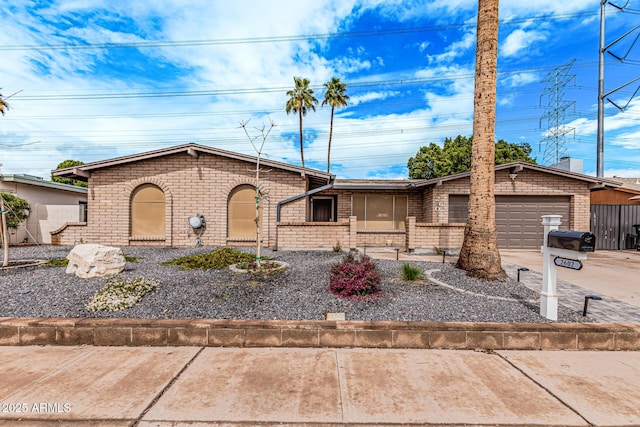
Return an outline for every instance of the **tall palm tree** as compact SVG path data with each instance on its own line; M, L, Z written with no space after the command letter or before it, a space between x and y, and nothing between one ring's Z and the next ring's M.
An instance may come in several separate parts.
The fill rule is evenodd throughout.
M0 94L0 112L4 117L5 111L6 110L10 109L9 108L9 106L2 96L1 92Z
M321 104L322 107L327 104L331 106L330 133L329 135L328 150L327 173L330 173L330 154L332 138L334 111L336 107L346 107L349 99L350 99L348 95L346 95L346 90L347 84L341 82L339 78L333 77L330 81L324 84L326 91L324 95L324 99Z
M287 92L289 98L286 104L286 114L298 113L299 117L299 130L300 146L302 166L304 169L303 135L302 119L306 114L309 108L315 111L315 107L318 101L313 95L313 90L309 86L310 82L308 79L300 77L294 77L294 89Z
M467 222L464 233L464 240L456 267L466 270L468 275L489 280L507 277L501 266L501 260L497 245L497 235L495 219L495 197L494 193L495 175L494 161L495 157L494 133L495 129L496 89L498 42L498 18L499 0L479 0L478 10L476 60L472 156L470 178L470 192Z

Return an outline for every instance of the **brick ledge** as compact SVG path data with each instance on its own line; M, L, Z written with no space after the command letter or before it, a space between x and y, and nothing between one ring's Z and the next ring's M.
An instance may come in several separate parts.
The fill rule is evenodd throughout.
M273 321L251 320L182 319L60 318L0 318L0 346L51 345L146 346L209 346L232 347L335 347L446 349L477 350L577 350L640 351L640 324L555 323L483 323L376 321Z

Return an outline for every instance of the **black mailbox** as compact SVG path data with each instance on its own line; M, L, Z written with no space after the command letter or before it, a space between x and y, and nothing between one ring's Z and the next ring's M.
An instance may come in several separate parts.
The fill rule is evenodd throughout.
M589 232L585 232L569 230L553 230L548 233L547 244L548 247L570 250L580 252L594 252L596 240L595 235Z

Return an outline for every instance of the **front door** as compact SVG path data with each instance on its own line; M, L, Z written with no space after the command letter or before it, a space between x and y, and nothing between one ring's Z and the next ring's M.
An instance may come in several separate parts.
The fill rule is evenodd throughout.
M313 204L312 221L317 222L329 222L333 221L333 198L313 198Z

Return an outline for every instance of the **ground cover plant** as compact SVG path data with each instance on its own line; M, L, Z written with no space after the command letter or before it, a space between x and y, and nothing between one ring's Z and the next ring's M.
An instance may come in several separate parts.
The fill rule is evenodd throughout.
M41 265L43 267L64 267L68 265L69 260L65 258L61 258L63 259L53 259L49 260Z
M184 270L197 269L207 270L212 269L223 269L228 267L233 264L242 263L249 263L255 261L255 255L243 252L230 248L221 248L208 253L200 254L176 258L162 263L162 265L169 265L178 266ZM269 259L264 257L261 259Z
M350 252L341 262L335 264L331 269L328 291L335 295L348 299L357 300L376 298L380 293L381 275L377 267L368 256L356 256Z
M124 279L118 276L105 279L105 285L93 298L86 308L92 311L116 311L131 307L143 298L147 293L156 291L158 282L140 277L133 279Z

